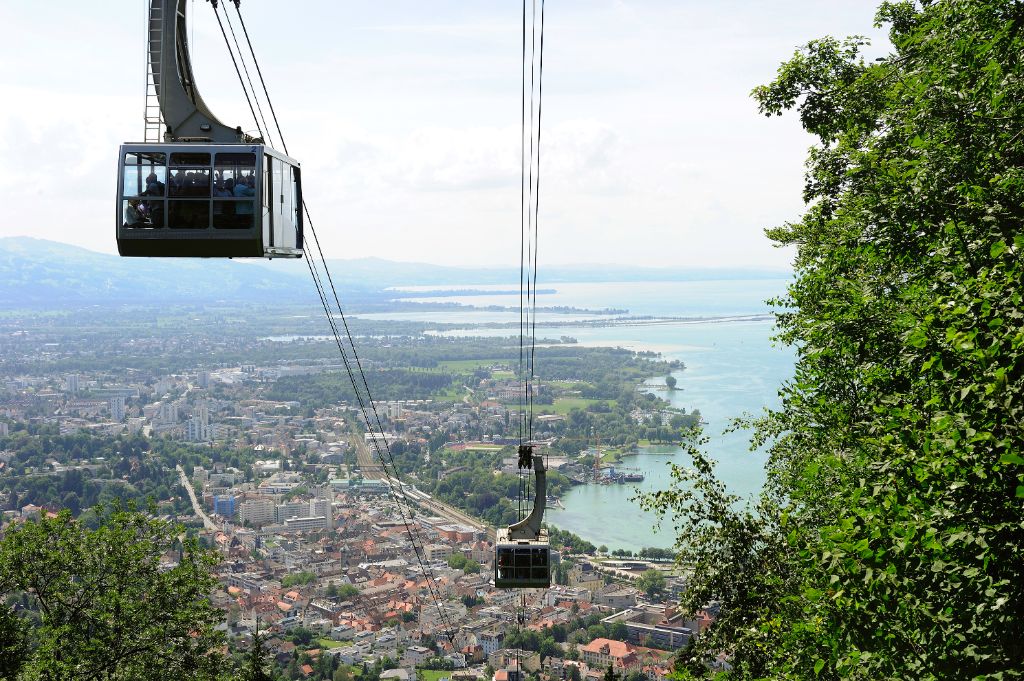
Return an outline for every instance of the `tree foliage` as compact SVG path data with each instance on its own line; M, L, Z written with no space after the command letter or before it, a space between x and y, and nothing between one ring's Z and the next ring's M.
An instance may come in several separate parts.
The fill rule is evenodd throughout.
M722 611L710 634L690 652L692 662L724 651L733 655L735 678L1019 678L1024 671L1024 439L1024 351L1021 250L1024 213L1024 4L1007 0L940 0L882 4L876 19L889 28L893 54L868 62L862 38L814 40L780 67L777 79L753 92L762 112L773 116L795 108L805 129L818 138L809 155L804 197L809 207L801 219L768 232L776 242L797 247L795 279L778 308L779 339L797 348L796 376L781 389L782 408L760 420L757 443L769 444L768 484L756 506L739 510L700 455L692 471L677 470L677 485L648 502L677 517L677 529L688 535L681 555L694 569L685 602L691 609L718 599Z
M25 594L28 612L16 620L33 624L20 627L19 633L29 645L4 646L4 671L7 679L147 679L156 678L213 679L223 671L223 659L217 652L223 638L214 628L223 616L206 598L216 585L210 571L217 557L189 539L178 545L176 566L162 564L161 557L176 545L181 529L137 511L114 509L96 530L89 530L65 512L8 530L0 543L0 589L5 594ZM0 630L11 630L6 612Z
M651 569L643 572L637 579L636 586L649 598L656 598L661 596L665 593L666 582L664 574L658 570Z

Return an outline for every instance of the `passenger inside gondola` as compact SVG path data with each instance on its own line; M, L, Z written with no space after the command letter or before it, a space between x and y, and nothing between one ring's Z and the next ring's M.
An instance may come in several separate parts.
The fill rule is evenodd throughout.
M142 195L149 196L164 197L165 184L161 182L155 172L151 172L146 179L146 189Z
M142 227L144 222L143 212L140 207L140 203L138 199L131 199L126 202L124 213L124 225L127 227Z

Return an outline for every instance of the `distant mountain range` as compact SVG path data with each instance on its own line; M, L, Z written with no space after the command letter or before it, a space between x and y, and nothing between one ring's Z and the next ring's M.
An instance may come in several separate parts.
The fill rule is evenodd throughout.
M166 303L171 304L206 303L221 301L317 303L305 262L277 260L155 259L123 258L53 241L26 237L0 237L0 308L53 307L82 304ZM504 285L514 289L519 285L518 268L463 268L365 258L349 260L328 260L338 292L351 302L383 300L382 290L394 286L441 286ZM569 282L666 281L790 278L789 271L728 269L704 270L582 265L548 267L542 271L543 286Z

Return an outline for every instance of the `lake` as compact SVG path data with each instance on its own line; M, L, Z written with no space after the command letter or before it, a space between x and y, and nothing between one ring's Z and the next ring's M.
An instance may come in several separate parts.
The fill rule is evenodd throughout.
M705 433L711 438L706 450L717 462L717 472L731 491L743 497L754 497L764 483L764 453L749 451L749 432L722 433L734 418L778 406L778 387L792 376L794 355L792 349L772 347L773 321L736 319L745 316L766 314L770 311L765 301L785 292L786 279L742 281L589 283L544 284L557 292L538 296L538 305L563 305L589 309L622 308L633 314L659 317L718 318L654 324L596 327L557 326L538 328L537 337L573 336L582 344L655 351L685 363L686 370L675 372L677 391L657 391L675 406L699 410L707 423ZM640 484L579 486L561 498L565 508L546 511L546 519L563 530L570 530L597 545L635 550L645 546L670 547L674 542L669 521L665 532L654 532L655 516L642 511L632 499L636 492L663 489L669 485L669 463L687 463L680 448L653 446L640 455L627 458L623 465L643 471L646 480ZM483 323L518 320L518 312L495 320L496 313L454 310L415 314L418 320L454 323ZM435 298L472 305L518 305L518 295ZM463 329L443 332L455 335L508 336L517 330L503 329ZM538 315L538 321L558 322L560 315ZM406 320L400 312L386 317ZM663 377L652 377L652 383L663 383Z

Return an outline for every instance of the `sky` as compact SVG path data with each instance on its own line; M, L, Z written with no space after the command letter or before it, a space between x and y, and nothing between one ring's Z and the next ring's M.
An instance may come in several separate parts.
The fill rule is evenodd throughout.
M884 33L872 26L874 3L857 0L552 0L545 5L544 79L540 153L539 263L544 264L610 264L692 268L725 267L788 268L793 252L771 245L762 230L801 216L804 159L813 139L801 130L795 112L780 118L761 117L749 92L772 79L778 64L814 37L858 34L872 38L869 59L888 51ZM243 0L242 10L291 154L302 163L305 198L328 259L371 257L462 266L516 266L520 255L520 154L521 2L481 0L275 1ZM32 235L114 254L117 145L143 138L145 0L28 2L0 2L0 221L0 236ZM198 90L220 121L254 131L255 126L209 2L189 0L190 40Z

